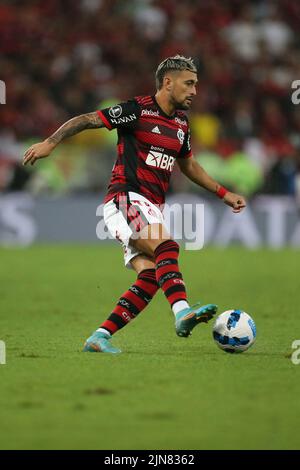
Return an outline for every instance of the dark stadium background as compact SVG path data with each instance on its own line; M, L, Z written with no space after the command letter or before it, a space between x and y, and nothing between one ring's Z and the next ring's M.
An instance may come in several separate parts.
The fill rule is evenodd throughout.
M6 95L0 97L0 137L0 339L7 346L6 365L0 364L0 449L299 449L299 368L293 360L293 341L299 339L300 149L300 94L292 83L300 79L300 1L292 0L2 0L0 4L0 81L6 85ZM249 202L246 212L236 215L218 199L192 184L175 169L168 199L176 203L205 201L205 250L181 251L181 265L192 301L217 302L221 312L230 308L242 308L255 318L258 334L254 347L242 355L226 355L213 344L210 323L184 343L174 334L174 321L162 295L157 295L147 312L114 337L115 344L125 352L117 357L81 354L83 341L107 316L119 295L133 282L133 272L124 269L120 246L97 241L98 207L103 198L115 157L116 133L102 129L86 131L60 144L53 155L31 167L21 165L23 153L31 144L44 139L69 118L123 101L140 94L155 94L154 72L161 59L178 53L194 58L199 70L198 94L189 113L194 156L213 177L231 190L245 195Z
M73 193L100 192L105 189L114 157L113 137L104 131L83 134L64 145L58 153L64 153L59 162L54 160L46 177L38 164L33 172L20 166L21 153L30 143L45 138L67 119L76 115L94 110L111 102L126 100L136 95L154 93L154 72L158 64L164 57L178 53L193 57L199 69L199 90L190 117L193 133L194 154L205 162L213 173L234 190L242 191L251 197L258 193L297 196L300 190L298 184L300 136L300 107L291 102L291 83L300 77L299 2L286 0L272 1L180 1L171 0L151 1L81 0L77 2L66 0L50 0L46 2L36 1L2 1L0 8L0 77L7 85L7 104L1 107L0 122L0 189L3 193L24 190L34 193ZM177 174L171 190L190 190L190 185ZM228 175L227 165L243 169ZM208 153L213 153L212 162L207 164ZM225 167L217 172L220 162ZM80 151L73 151L76 145L80 146Z

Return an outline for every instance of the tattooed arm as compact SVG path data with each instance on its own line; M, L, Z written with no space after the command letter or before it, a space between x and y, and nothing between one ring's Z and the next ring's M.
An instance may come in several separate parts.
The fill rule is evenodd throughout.
M104 127L104 125L97 112L91 112L93 113L84 114L73 118L69 120L65 123L53 134L48 138L42 142L32 145L25 153L23 159L23 164L25 165L30 162L32 166L36 160L49 156L53 149L64 139L72 136L86 129L92 129Z

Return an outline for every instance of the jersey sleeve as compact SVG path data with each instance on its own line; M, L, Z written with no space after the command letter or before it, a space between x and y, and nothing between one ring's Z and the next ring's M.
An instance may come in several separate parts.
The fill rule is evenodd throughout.
M192 155L191 145L190 140L191 136L190 135L190 129L188 126L187 132L186 132L183 144L178 155L178 158L181 158L186 159L191 157Z
M134 129L137 124L139 118L141 113L140 106L135 100L129 100L129 101L118 104L111 107L100 110L96 110L99 116L106 128L110 130L115 129L120 129L125 128L130 129Z

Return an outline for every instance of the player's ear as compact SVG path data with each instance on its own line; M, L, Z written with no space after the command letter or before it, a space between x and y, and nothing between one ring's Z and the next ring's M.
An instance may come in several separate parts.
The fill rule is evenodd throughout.
M172 87L172 78L168 75L166 75L163 80L164 82L164 86L167 91L171 91Z

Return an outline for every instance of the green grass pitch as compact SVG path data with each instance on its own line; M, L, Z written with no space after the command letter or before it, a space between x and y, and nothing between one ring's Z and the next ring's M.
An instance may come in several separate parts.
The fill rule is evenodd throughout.
M118 246L36 246L26 249L0 249L0 339L6 342L8 363L0 366L0 449L7 449L222 449L299 449L300 381L300 365L294 365L290 358L292 341L300 338L300 300L299 277L300 252L290 250L274 251L249 251L239 248L217 249L209 248L195 252L182 252L180 266L185 278L190 301L213 302L219 304L219 313L229 308L242 308L255 318L258 332L257 341L248 352L238 355L229 355L218 349L211 336L212 323L199 325L190 339L178 338L174 331L174 317L160 291L149 307L134 321L114 337L114 344L123 350L122 355L84 354L81 350L84 340L107 316L118 298L134 279L134 274L123 267L122 253Z

